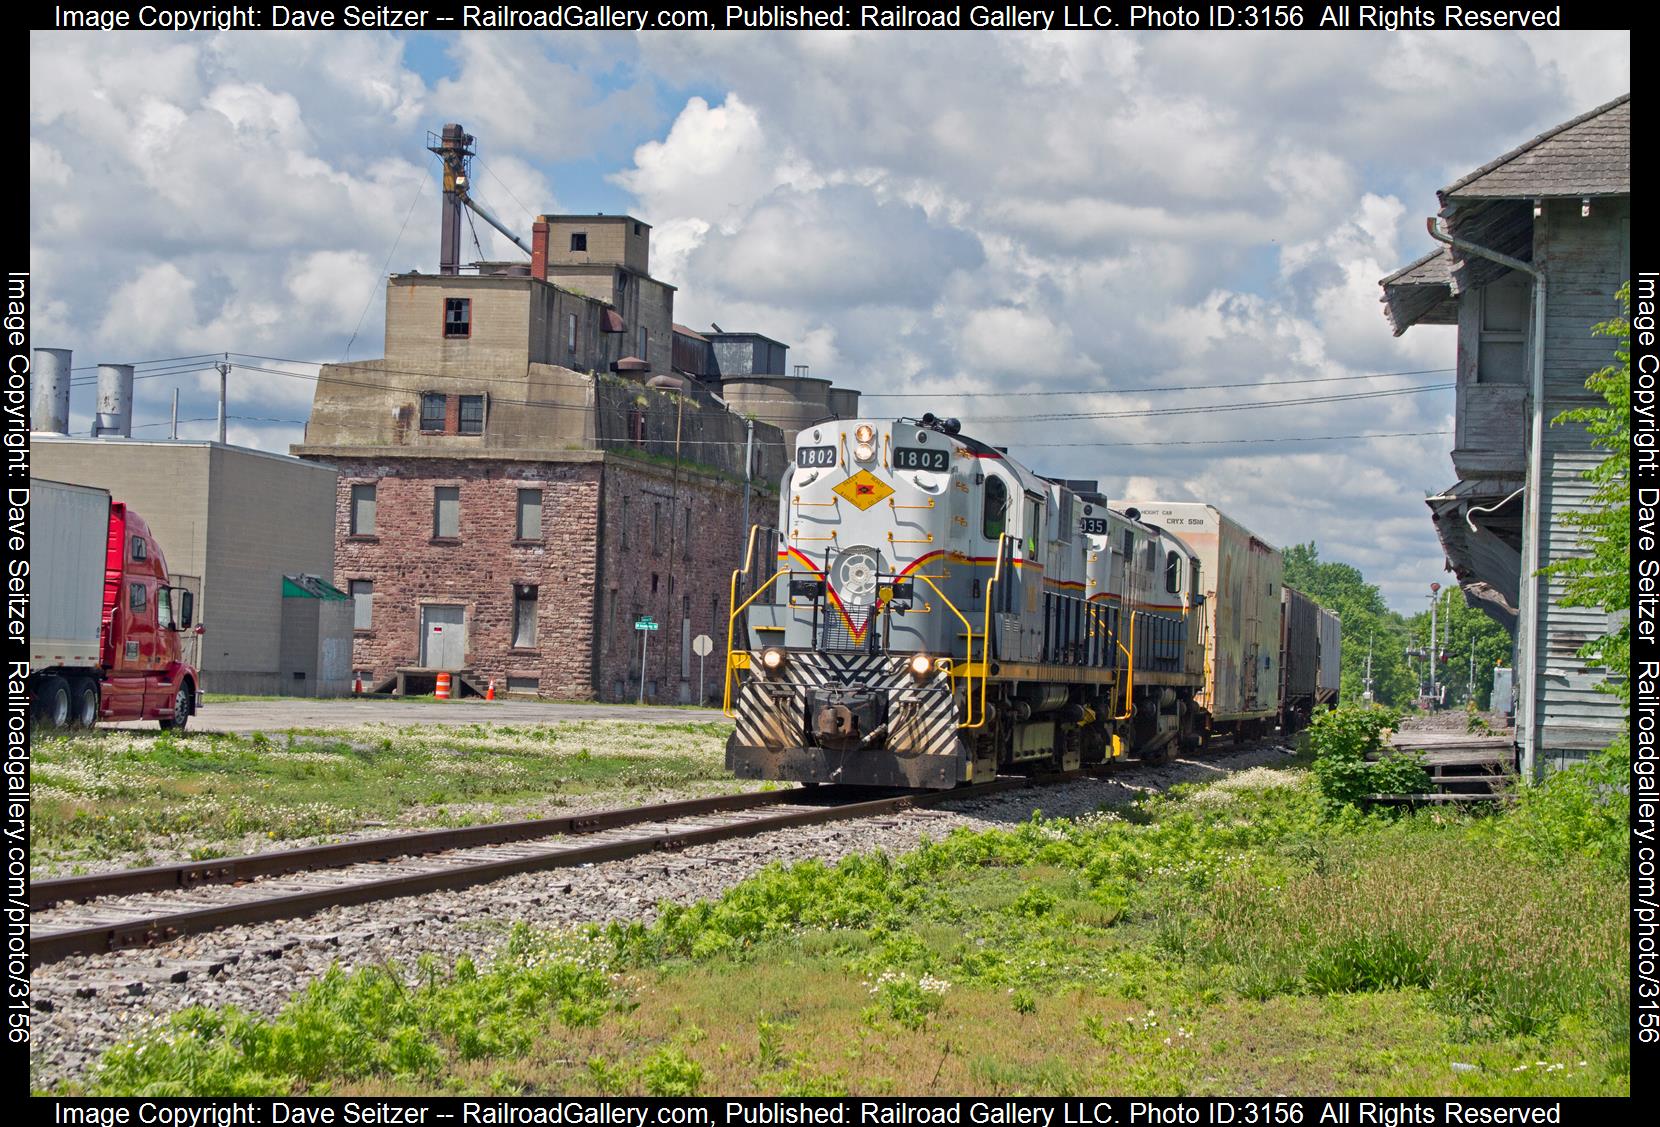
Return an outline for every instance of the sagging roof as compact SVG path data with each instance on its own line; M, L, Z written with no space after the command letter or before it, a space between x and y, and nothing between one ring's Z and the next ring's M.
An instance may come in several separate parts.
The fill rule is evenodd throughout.
M1451 289L1451 261L1448 248L1439 245L1435 250L1380 280L1386 317L1391 325L1394 335L1398 336L1413 324L1457 324L1457 304Z
M1463 200L1568 197L1579 198L1630 194L1631 122L1629 93L1549 130L1484 165L1439 191L1443 206Z

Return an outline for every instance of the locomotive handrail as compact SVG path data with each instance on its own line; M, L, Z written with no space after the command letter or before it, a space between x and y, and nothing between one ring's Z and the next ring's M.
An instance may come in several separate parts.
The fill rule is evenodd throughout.
M944 603L962 622L967 631L968 639L965 653L972 659L974 635L971 623L929 576L921 574L917 574L912 577L921 579L938 594ZM957 726L962 729L980 726L972 722L973 714L973 670L971 662L967 672L966 701L965 720ZM985 679L985 669L981 670L982 685Z
M888 542L894 544L921 544L932 543L934 538L932 534L926 534L925 538L920 539L912 538L899 539L894 537L890 530L887 534Z
M986 699L990 668L989 653L991 609L994 601L993 593L1003 574L1003 564L1005 557L1005 546L1009 539L1008 533L999 533L996 562L993 575L988 581L984 593L985 600L981 646L982 650L980 665L981 675L979 718L972 724L962 725L969 728L982 728L986 721ZM966 696L971 702L972 696L972 661L968 671L969 683Z
M778 569L769 579L758 585L755 591L739 606L734 610L729 618L727 658L723 692L723 714L733 719L731 707L731 687L732 673L735 667L733 650L732 646L736 619L762 594L770 589L780 577L789 573L783 569ZM738 573L734 573L732 599L736 599L736 577Z
M890 498L888 502L891 510L906 509L931 510L936 507L934 499L930 498L926 504L915 505L909 504L899 504L895 502Z
M1129 659L1124 688L1124 711L1122 715L1115 715L1112 720L1117 721L1129 719L1134 713L1133 694L1135 629L1137 615L1132 607L1128 616L1130 620L1129 629L1129 646L1127 650L1122 640L1117 643L1119 649Z

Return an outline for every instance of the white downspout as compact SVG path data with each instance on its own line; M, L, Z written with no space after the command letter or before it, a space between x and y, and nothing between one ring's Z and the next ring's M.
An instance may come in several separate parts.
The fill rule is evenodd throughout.
M1537 716L1538 646L1537 632L1540 589L1539 507L1541 498L1546 287L1545 273L1528 263L1449 235L1439 229L1435 216L1425 220L1429 235L1437 241L1528 275L1534 282L1534 327L1532 345L1530 444L1525 487L1523 559L1521 581L1523 634L1522 639L1523 660L1517 664L1526 672L1526 691L1519 696L1527 708L1521 724L1522 744L1521 776L1530 782L1536 779L1539 725Z

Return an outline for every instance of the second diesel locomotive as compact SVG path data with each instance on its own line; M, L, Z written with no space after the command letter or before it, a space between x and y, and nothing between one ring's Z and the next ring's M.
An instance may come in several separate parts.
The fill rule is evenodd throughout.
M998 449L961 434L954 420L834 420L805 428L782 484L778 529L752 528L744 569L734 574L725 703L735 722L726 763L740 777L936 788L975 782L1024 764L1068 768L1125 755L1161 759L1175 746L1197 747L1220 725L1206 701L1217 693L1212 635L1219 622L1238 634L1230 604L1214 605L1201 555L1171 529L1143 520L1135 507L1112 506L1091 483L1039 477ZM1252 708L1268 697L1267 717L1278 707L1275 677L1253 676ZM1278 632L1278 554L1272 553L1271 598ZM1257 719L1253 711L1220 721L1225 726Z

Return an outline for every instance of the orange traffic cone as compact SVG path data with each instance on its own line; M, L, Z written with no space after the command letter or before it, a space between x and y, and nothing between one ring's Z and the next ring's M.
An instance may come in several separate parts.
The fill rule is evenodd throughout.
M486 701L493 701L496 696L495 681L492 677L488 682L485 697Z
M364 686L361 671L356 671L353 691L355 695L364 693Z
M450 673L446 672L437 673L435 692L435 698L439 700L450 700L452 679Z

